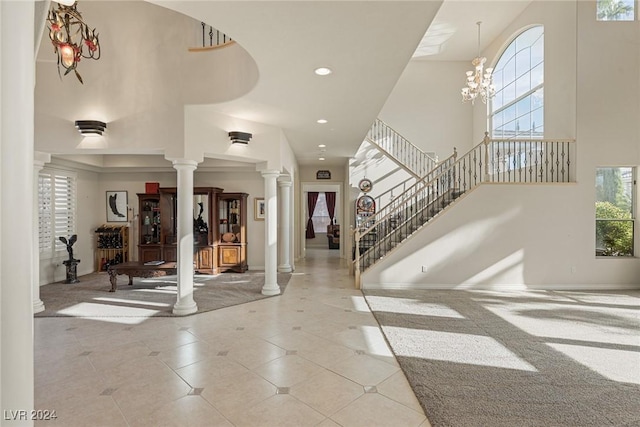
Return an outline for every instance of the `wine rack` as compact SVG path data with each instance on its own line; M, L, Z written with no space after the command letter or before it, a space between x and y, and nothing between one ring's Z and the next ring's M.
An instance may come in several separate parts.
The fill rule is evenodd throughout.
M127 226L116 226L108 224L103 224L95 230L96 236L96 270L101 271L106 271L109 265L117 264L129 261L129 230Z

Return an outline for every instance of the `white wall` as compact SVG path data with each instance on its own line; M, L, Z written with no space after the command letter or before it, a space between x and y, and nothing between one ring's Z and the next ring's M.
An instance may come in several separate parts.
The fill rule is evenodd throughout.
M482 186L467 196L418 233L406 244L385 257L384 261L362 275L364 286L455 287L500 287L633 288L640 287L640 262L639 258L595 258L595 169L600 166L637 166L640 161L639 145L640 135L640 78L640 22L596 22L595 1L541 1L532 3L483 53L494 65L501 51L525 27L538 24L545 25L545 138L577 138L576 185L513 186ZM473 135L485 131L486 109L480 102L473 111ZM636 253L640 252L639 228L636 223Z
M445 159L453 153L453 147L457 147L459 153L463 154L482 140L483 133L472 133L472 104L462 104L460 90L465 81L465 73L471 66L470 62L412 60L408 64L379 115L381 119L415 145L426 152L436 152L440 159Z
M362 274L362 286L366 288L387 287L410 288L456 288L460 289L545 288L601 289L606 288L637 288L640 266L636 259L595 259L594 241L596 233L575 217L574 208L585 204L576 190L576 184L559 185L482 185L450 207L404 244L385 256L385 260Z

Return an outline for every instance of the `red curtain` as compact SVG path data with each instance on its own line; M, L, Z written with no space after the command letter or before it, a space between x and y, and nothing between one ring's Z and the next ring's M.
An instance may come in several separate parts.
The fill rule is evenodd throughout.
M316 204L319 196L319 192L308 192L308 206L309 218L307 223L306 234L307 239L315 238L315 234L312 219Z
M333 224L334 213L335 211L336 193L334 192L325 192L325 195L328 213L330 218L330 224Z

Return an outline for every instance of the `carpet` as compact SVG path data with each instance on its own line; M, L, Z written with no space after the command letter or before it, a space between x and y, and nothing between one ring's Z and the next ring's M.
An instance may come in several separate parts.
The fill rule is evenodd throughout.
M80 283L68 284L61 282L45 285L40 288L40 296L45 306L45 310L34 317L151 317L173 317L172 309L176 301L177 289L177 280L175 275L148 279L134 278L133 285L127 286L127 276L118 276L118 290L114 293L109 292L110 287L109 276L103 272L97 272L79 277ZM261 291L264 281L264 271L254 272L249 271L245 273L224 273L216 275L194 275L194 299L198 307L198 313L205 312L267 298ZM277 278L282 294L291 276L291 273L278 273Z
M365 298L430 422L434 427L499 426L510 427L533 426L640 426L640 291L616 292L575 292L525 291L521 292L364 290Z

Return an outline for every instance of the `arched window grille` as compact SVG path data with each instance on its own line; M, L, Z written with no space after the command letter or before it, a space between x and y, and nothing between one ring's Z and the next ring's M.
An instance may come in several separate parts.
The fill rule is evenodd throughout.
M493 138L544 138L544 26L535 26L524 31L513 40L503 52L494 69L494 82L496 89L496 94L491 103L490 118L490 124Z

